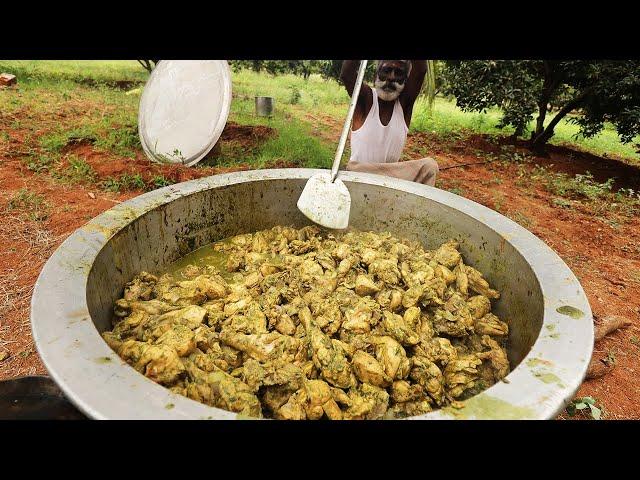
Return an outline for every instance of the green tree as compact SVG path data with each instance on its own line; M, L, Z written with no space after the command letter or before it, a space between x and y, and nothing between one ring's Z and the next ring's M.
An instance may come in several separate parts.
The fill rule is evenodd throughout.
M570 120L580 127L579 134L589 138L597 134L604 128L605 122L611 122L615 127L623 143L630 143L634 136L640 133L640 61L593 61L579 60L563 61L541 60L497 60L447 61L443 72L445 93L455 96L457 104L462 110L482 112L491 107L499 107L504 115L497 127L514 126L514 137L523 136L536 113L535 128L531 131L530 144L535 151L542 152L546 144L553 135L555 127L561 119L572 113ZM546 116L555 110L555 114L545 127Z

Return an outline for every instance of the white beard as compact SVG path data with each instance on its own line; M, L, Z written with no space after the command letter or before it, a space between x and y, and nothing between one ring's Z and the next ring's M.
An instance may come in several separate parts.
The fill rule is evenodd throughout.
M387 91L382 88L386 82L379 80L381 79L376 78L374 84L378 97L384 101L395 101L403 90L404 88L404 84L400 84L396 82L391 83L396 87L395 91Z

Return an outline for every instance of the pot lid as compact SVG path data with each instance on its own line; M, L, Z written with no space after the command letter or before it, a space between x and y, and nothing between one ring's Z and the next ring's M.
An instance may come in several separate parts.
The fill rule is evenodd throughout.
M157 64L145 86L140 102L138 119L140 140L146 154L151 160L166 163L176 163L191 166L197 163L211 150L218 140L227 122L232 97L231 74L227 60L162 60Z

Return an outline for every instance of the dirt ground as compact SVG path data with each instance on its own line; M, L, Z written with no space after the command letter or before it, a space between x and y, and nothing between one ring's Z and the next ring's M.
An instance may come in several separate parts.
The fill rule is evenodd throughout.
M564 147L550 147L550 157L536 157L525 163L497 162L447 169L451 166L485 161L488 155L497 154L508 140L492 141L489 137L478 136L445 142L437 134L410 134L405 152L405 158L435 157L442 169L437 186L454 191L514 219L543 240L560 255L578 277L588 296L596 320L614 314L629 320L632 326L614 332L595 345L594 358L615 358L615 368L604 377L585 381L577 395L594 397L608 419L640 419L640 342L640 301L637 292L640 287L640 220L637 216L623 217L594 210L592 205L575 202L568 208L561 208L554 201L554 197L535 176L536 165L543 165L554 171L574 174L590 171L596 180L604 181L612 175L618 178L617 187L640 189L640 170L621 162L574 151ZM31 172L17 153L21 150L23 132L9 130L11 148L0 155L0 254L0 358L8 354L7 358L0 361L0 380L30 374L46 374L32 342L29 321L29 303L34 284L45 261L69 234L95 216L116 204L143 192L138 190L115 193L106 192L95 185L67 185L48 176ZM146 180L159 173L175 182L229 171L217 167L192 168L151 164L140 152L133 161L96 151L90 144L68 145L68 151L85 158L101 178L128 173L140 173ZM30 212L10 206L10 201L24 187L42 195L52 207L46 219L34 219ZM248 127L229 123L220 142L242 142L248 149L275 133L264 127ZM340 126L326 118L312 120L327 127L314 131L317 135L332 141L338 140ZM530 153L521 145L513 145L514 152ZM233 170L250 169L250 165L240 165ZM280 163L271 167L290 166Z

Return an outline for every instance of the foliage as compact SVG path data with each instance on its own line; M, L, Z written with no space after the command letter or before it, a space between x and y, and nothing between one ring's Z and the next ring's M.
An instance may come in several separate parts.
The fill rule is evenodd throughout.
M606 121L614 125L622 142L629 143L640 133L640 61L590 61L582 60L560 61L532 60L474 60L470 61L447 61L442 73L445 78L445 92L456 97L457 105L465 112L484 112L493 107L499 107L503 113L498 128L513 126L515 136L522 136L537 111L537 123L531 137L533 147L541 147L553 136L555 127L562 118L571 113L576 115L569 120L579 126L579 135L587 138L595 136L602 131ZM544 126L550 103L559 110L551 121Z
M569 416L575 416L578 411L582 413L589 409L590 417L596 420L600 420L601 416L601 409L595 406L596 400L592 397L588 396L574 399L567 407L566 410Z

